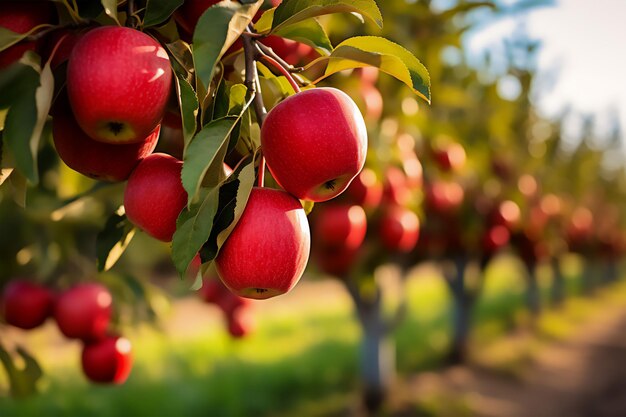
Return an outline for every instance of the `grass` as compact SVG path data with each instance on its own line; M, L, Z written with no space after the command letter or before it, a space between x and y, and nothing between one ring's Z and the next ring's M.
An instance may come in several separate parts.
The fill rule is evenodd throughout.
M53 355L38 355L47 374L41 394L24 400L0 398L0 416L130 416L161 416L166 415L205 416L342 416L355 400L358 387L358 343L360 332L349 305L342 297L343 302L321 302L314 308L300 309L296 312L284 311L265 317L255 334L241 341L232 341L220 327L202 327L190 337L178 338L143 327L130 334L134 344L135 366L127 383L120 387L97 386L86 383L77 365L78 345L57 352ZM437 367L450 341L451 319L450 299L445 283L436 275L411 277L406 288L410 306L408 318L396 331L398 369L406 373ZM490 267L483 295L475 311L473 336L479 344L499 337L516 322L523 304L523 281L516 265L509 259L503 259ZM563 329L566 333L571 330L555 318L550 318L542 331L553 336ZM33 340L32 352L46 351L44 337ZM1 375L0 387L7 383ZM569 276L568 282L575 281L575 276Z

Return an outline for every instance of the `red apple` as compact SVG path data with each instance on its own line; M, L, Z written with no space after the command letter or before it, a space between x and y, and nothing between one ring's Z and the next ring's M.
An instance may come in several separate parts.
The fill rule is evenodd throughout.
M233 311L243 307L247 307L251 305L251 300L237 296L228 290L228 289L217 276L211 278L205 279L202 287L199 293L202 299L207 303L215 304L227 315L231 314Z
M591 211L585 207L577 207L572 214L569 224L568 231L568 236L579 239L588 237L591 234L593 225L593 215Z
M236 310L249 307L252 301L248 298L239 297L231 292L225 287L223 287L223 291L220 298L216 303L216 304L226 315L230 315ZM220 280L220 284L223 285Z
M348 95L335 88L315 88L300 92L286 99L274 107L268 114L261 131L262 150L266 158L269 169L276 181L288 192L300 199L318 202L329 200L342 193L363 167L367 150L367 133L364 120L356 105Z
M104 383L121 384L126 381L130 373L132 366L132 346L129 340L123 337L109 336L104 339L84 345L82 353L82 367L87 378L96 383Z
M379 229L379 233L382 244L389 250L407 253L414 249L417 243L419 236L420 224L419 219L415 213L401 206L391 206L386 208L380 220Z
M454 182L436 181L426 186L425 201L428 208L434 212L440 214L446 214L459 208L464 198L464 191L460 184Z
M242 338L246 336L253 331L256 325L255 318L252 312L248 309L244 308L239 308L241 309L234 310L231 314L227 315L228 330L231 336L235 338Z
M234 293L242 297L264 299L285 293L291 289L299 280L306 266L310 250L310 233L307 218L300 202L294 197L283 191L272 189L254 187L251 192L247 205L241 218L221 249L215 261L217 271L225 285Z
M35 283L24 280L13 280L6 285L3 292L1 305L4 318L7 324L23 329L32 329L41 325L51 315L54 299L53 293L47 288Z
M407 204L411 197L411 193L408 187L406 175L398 168L394 166L389 166L385 172L383 185L383 198L386 203L393 205L398 205L403 206Z
M16 33L23 34L40 25L53 23L55 14L52 2L36 1L31 2L21 1L0 1L0 26ZM33 50L37 47L37 43L33 41L22 40L16 44L0 52L0 69L4 68L19 60L26 51Z
M68 338L76 338L84 340L97 340L104 337L109 323L112 310L112 297L107 288L100 284L96 283L80 284L60 294L54 306L54 317L61 332Z
M493 215L492 223L495 225L501 225L508 229L509 231L517 227L520 221L521 217L521 212L519 206L514 201L510 200L505 200L499 204Z
M217 304L226 289L223 284L218 277L213 278L205 279L203 281L203 285L199 291L199 295L206 303Z
M92 139L81 130L73 116L69 104L65 99L66 105L56 105L53 114L53 138L56 150L63 162L72 169L88 177L105 181L123 181L127 179L140 160L152 153L156 146L159 137L160 125L158 125L144 141L137 143L117 145L99 142Z
M483 237L482 241L483 249L486 253L492 254L503 247L509 242L510 236L509 230L506 226L502 225L495 225L488 230Z
M359 252L358 248L355 249L343 247L338 248L328 247L316 247L314 253L317 265L322 272L341 278L345 277L354 266Z
M406 186L411 189L421 189L423 185L423 169L422 165L420 161L414 153L409 154L405 154L402 161L402 165L406 178Z
M67 73L67 84L68 94L76 119L83 130L93 139L104 142L117 144L139 142L145 139L156 127L162 119L170 90L172 71L167 53L155 39L139 31L131 28L114 26L104 26L89 31L77 42L70 56Z
M181 179L182 162L169 155L159 153L155 153L143 159L131 174L124 193L124 205L128 219L151 236L165 242L170 242L176 229L176 221L180 213L187 204L187 194L183 187Z
M316 213L314 227L314 237L320 245L329 247L355 249L360 247L365 237L367 226L367 220L365 212L361 206L344 204L322 206Z
M463 146L458 143L451 143L446 146L434 150L435 159L440 169L444 171L459 171L465 164L466 158L466 154Z
M383 187L381 183L378 179L376 173L372 170L368 168L364 168L354 179L346 190L349 200L355 204L368 208L372 208L378 206L382 200L383 192Z

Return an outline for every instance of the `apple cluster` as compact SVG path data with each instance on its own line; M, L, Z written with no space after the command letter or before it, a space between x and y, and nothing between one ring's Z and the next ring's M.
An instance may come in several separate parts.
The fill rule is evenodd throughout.
M49 317L53 317L61 333L67 338L80 340L83 344L81 360L83 372L89 380L97 383L118 384L125 382L130 373L132 365L132 348L129 339L108 332L112 310L112 297L107 288L97 283L89 283L79 284L58 294L46 287L28 280L17 279L8 283L4 289L1 302L2 314L6 323L21 329L30 330L41 326Z
M45 46L38 51L53 69L61 71L66 61L65 84L56 95L51 109L53 141L58 155L70 168L93 179L114 182L127 181L124 193L125 214L132 223L154 238L166 242L173 241L177 220L189 201L181 180L183 161L164 153L154 153L159 139L173 85L172 65L165 49L155 38L135 28L114 26L78 27L52 30L44 39ZM282 190L263 187L262 181L251 191L245 210L215 259L217 272L227 288L239 296L262 299L285 293L295 285L306 267L310 250L310 231L302 201L323 202L339 196L363 168L367 151L367 132L363 117L353 100L342 91L334 88L311 88L301 91L296 87L296 93L279 103L263 118L259 117L261 152L271 174ZM0 25L24 34L41 24L54 22L56 16L48 1L42 9L24 7L17 2L5 2L0 5L2 16L10 16L22 26L0 19ZM200 15L218 1L187 0L173 14L182 37L192 38ZM263 44L288 62L295 56L303 59L312 53L312 48L278 37L269 37L251 40ZM24 52L7 50L16 61ZM265 163L260 162L258 176L263 178ZM11 48L32 48L27 41ZM281 1L272 1L271 6L277 6Z

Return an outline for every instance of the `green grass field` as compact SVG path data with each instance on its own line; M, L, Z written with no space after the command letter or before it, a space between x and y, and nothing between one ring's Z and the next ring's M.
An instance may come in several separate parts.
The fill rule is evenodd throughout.
M349 303L321 303L314 308L269 315L262 320L258 329L252 336L240 341L231 340L220 326L180 338L148 328L141 328L129 334L135 348L135 366L127 384L117 387L105 387L86 383L77 363L78 349L63 349L52 356L39 357L47 374L40 395L21 400L0 397L0 416L163 416L167 415L204 416L304 416L327 415L333 410L347 409L358 393L358 352L359 330ZM450 340L451 318L450 300L445 283L436 275L411 276L406 289L410 305L408 318L396 331L398 369L402 375L438 366ZM499 337L518 322L523 306L523 281L517 263L504 258L489 269L484 292L475 311L474 343L486 343ZM568 274L570 292L575 290L576 274ZM37 352L37 346L29 346L30 351ZM0 387L6 388L3 374ZM38 345L46 340L35 340Z

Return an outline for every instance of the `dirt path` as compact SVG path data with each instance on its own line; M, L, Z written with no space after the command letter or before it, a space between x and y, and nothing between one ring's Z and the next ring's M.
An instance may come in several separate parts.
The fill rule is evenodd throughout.
M415 416L428 415L430 410L444 416L515 417L626 417L626 305L607 312L600 319L583 326L577 336L569 341L551 344L539 352L519 379L476 366L450 368L445 371L421 374L408 380L406 390L397 404L398 416ZM437 403L435 407L428 408L427 403Z

